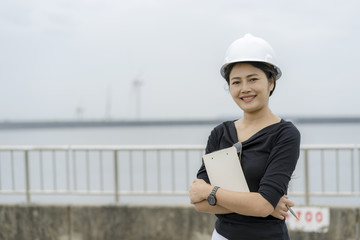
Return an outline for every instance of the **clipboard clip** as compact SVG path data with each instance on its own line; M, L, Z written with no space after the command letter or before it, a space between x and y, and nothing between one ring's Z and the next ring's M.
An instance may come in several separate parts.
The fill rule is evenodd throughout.
M233 145L236 149L238 154L240 155L238 156L241 156L242 150L242 146L241 142L238 142Z

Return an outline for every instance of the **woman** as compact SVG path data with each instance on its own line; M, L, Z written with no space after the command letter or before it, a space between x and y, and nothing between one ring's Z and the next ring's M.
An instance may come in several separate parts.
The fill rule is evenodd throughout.
M293 124L282 119L271 112L268 103L276 85L276 80L280 78L281 72L274 60L274 53L270 45L263 39L247 34L242 38L236 40L229 48L226 55L225 62L221 69L221 73L228 84L230 93L234 101L243 111L243 117L239 120L225 122L214 128L209 137L206 149L206 154L222 149L227 148L240 141L242 145L241 163L250 192L235 192L209 185L209 179L203 163L199 170L197 176L190 188L189 192L191 202L198 211L216 213L217 219L212 239L225 239L248 240L252 239L261 240L265 239L278 240L289 239L285 221L287 214L287 206L293 206L293 202L287 199L286 195L289 181L294 170L299 156L300 140L300 133ZM215 204L211 201L207 198L215 199Z

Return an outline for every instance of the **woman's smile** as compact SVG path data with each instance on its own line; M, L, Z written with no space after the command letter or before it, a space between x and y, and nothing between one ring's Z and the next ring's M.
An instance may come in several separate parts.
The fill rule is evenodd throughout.
M246 103L252 102L256 97L256 95L247 95L249 96L244 96L239 98L244 101Z

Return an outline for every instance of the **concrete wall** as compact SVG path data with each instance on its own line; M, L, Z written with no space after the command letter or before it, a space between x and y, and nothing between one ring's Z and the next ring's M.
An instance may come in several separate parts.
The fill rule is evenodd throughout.
M2 204L0 208L0 240L64 240L112 240L116 239L135 240L143 239L150 240L154 239L159 240L209 240L213 229L215 218L212 214L197 213L190 205L172 206L158 206L154 205L148 206L108 205L38 205ZM329 232L324 234L316 233L291 232L291 240L297 240L323 239L330 240L359 240L358 234L359 228L359 208L331 208L330 213L331 220Z

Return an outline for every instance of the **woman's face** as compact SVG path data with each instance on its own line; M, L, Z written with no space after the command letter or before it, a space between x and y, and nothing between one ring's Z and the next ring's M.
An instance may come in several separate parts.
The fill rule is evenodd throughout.
M251 65L247 63L236 63L233 67L230 73L229 80L229 87L231 95L238 106L245 112L249 113L253 113L261 110L268 107L268 101L270 92L274 87L273 81L269 82L268 78L262 70Z

